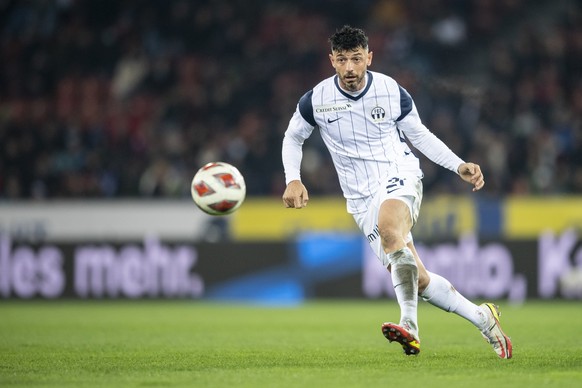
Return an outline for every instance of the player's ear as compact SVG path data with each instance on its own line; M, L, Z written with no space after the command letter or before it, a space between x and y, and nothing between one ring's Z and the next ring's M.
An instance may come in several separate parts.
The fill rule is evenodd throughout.
M330 61L333 68L334 67L335 69L334 58L333 53L332 55L330 52L329 57Z
M368 53L368 58L367 65L370 66L372 62L373 54L372 50L371 52L370 50Z

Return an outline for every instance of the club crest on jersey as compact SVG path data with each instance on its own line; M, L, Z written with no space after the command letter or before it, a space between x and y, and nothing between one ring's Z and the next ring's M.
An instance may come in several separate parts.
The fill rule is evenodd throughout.
M381 122L385 120L386 113L384 109L382 107L378 106L377 106L372 109L371 114L372 118L374 122Z
M352 103L347 102L349 103L336 104L322 105L318 105L314 106L314 109L315 113L331 113L338 112L351 111L353 108Z

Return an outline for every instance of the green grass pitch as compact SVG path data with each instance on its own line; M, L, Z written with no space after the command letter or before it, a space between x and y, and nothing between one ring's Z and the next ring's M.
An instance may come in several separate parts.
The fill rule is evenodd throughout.
M443 312L423 302L419 306L422 348L419 356L404 356L399 345L387 342L381 334L381 322L399 319L398 306L392 301L339 300L335 301L312 301L296 307L266 307L236 304L216 304L195 301L0 301L0 387L180 387L445 387L582 387L582 302L528 302L520 306L501 303L502 325L514 344L514 359L500 360L471 324L455 315Z

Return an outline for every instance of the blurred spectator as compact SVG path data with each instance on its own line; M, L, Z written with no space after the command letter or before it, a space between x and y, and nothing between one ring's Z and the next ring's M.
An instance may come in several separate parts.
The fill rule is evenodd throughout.
M492 195L582 193L582 5L577 1L475 0L385 0L345 1L175 0L164 1L15 0L0 2L0 199L32 199L86 197L179 197L189 195L189 184L194 172L207 161L222 160L236 164L245 176L249 195L281 195L284 184L279 149L288 118L300 96L333 70L323 52L328 49L327 37L345 22L366 29L374 56L373 67L388 73L411 92L427 126L463 157L480 162L489 182L485 192ZM305 148L305 180L312 194L339 194L332 165L321 141L312 136ZM464 190L450 174L423 160L427 193L454 193Z

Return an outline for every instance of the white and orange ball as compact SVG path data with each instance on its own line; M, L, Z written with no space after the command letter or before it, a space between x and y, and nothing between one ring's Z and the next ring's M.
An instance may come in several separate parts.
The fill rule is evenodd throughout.
M230 164L223 162L211 162L200 168L193 178L191 186L191 191L192 197L196 205L203 211L211 215L224 215L232 213L238 209L242 204L246 195L246 186L244 178L237 168Z

